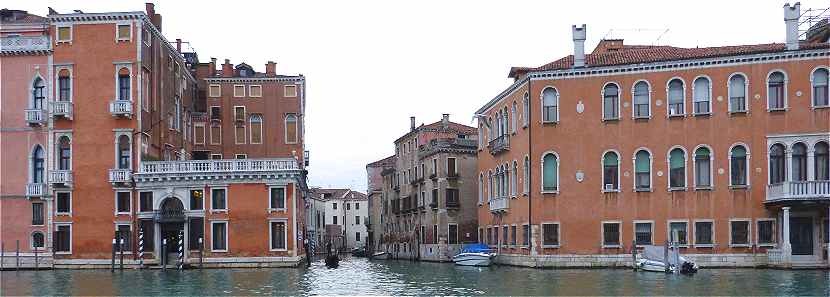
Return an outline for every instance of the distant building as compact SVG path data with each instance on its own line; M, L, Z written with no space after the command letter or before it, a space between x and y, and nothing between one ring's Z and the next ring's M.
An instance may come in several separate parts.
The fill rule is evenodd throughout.
M384 172L394 171L397 157L393 155L386 158L370 163L366 166L367 174L367 193L369 205L369 217L368 221L369 235L369 244L372 250L376 250L379 243L379 239L382 234L382 228L386 218L383 215L383 176Z
M320 236L322 240L317 245L317 252L323 251L326 243L331 242L336 247L348 250L355 248L362 248L366 246L368 239L368 231L367 226L369 211L368 201L367 196L363 193L346 189L335 189L311 188L311 195L324 205L322 213L324 228L324 233Z

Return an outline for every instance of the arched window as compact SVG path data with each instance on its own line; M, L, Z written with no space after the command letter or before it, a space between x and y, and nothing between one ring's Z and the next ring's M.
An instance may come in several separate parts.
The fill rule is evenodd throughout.
M66 69L61 69L58 74L58 101L71 101L71 85L70 72Z
M543 90L543 122L558 122L558 92L553 88L547 88Z
M785 151L785 147L781 144L774 144L770 150L769 162L770 162L769 168L770 172L770 184L776 184L784 182L786 180Z
M59 137L58 146L58 170L71 170L71 145L69 137L65 136Z
M710 82L708 78L704 77L700 77L695 79L693 89L694 87L694 108L693 112L696 114L708 114L711 112L710 109L711 98L710 93Z
M31 243L31 247L34 249L40 250L44 248L45 239L44 238L44 234L41 232L33 232L32 234Z
M523 171L524 169L523 178L523 193L526 193L525 194L529 192L530 172L530 161L528 156L526 156L525 155Z
M548 153L543 156L543 192L554 192L558 190L558 159L554 153Z
M510 188L511 184L510 179L511 181L510 173L510 169L509 165L504 165L503 168L503 174L504 192L503 196L508 196L510 192L511 193L513 189Z
M118 100L130 100L130 73L129 69L125 67L120 69L118 73Z
M495 136L494 139L497 138L501 137L502 134L501 123L502 125L501 116L500 110L499 112L496 112L495 120L496 120L495 132Z
M741 74L734 74L729 80L729 95L729 112L747 112L746 89L746 78Z
M615 120L619 118L619 88L616 84L610 83L603 88L603 120Z
M512 196L516 196L518 191L517 187L518 171L518 164L516 160L514 160L513 163L511 178L511 185L512 193L511 191Z
M635 190L640 191L647 191L651 189L651 176L650 172L651 168L651 156L649 152L645 150L639 150L635 155Z
M802 143L797 143L793 145L792 152L792 181L803 181L807 180L807 158L806 145Z
M512 103L511 112L511 120L512 118L511 125L511 132L515 133L517 130L517 104L515 101Z
M506 135L509 133L510 125L510 115L507 107L504 107L503 114L503 134Z
M694 152L695 172L695 188L710 188L712 185L711 174L712 170L711 165L711 154L710 150L706 147L700 147Z
M263 120L261 115L257 114L252 114L249 119L250 125L250 134L251 140L249 141L253 144L258 144L262 143L262 134Z
M767 94L768 104L768 109L773 110L780 109L784 109L786 106L785 77L784 73L779 71L775 71L769 75L767 84L768 90Z
M523 97L523 105L522 118L522 122L524 127L527 127L528 123L528 111L530 110L529 105L529 93L526 92Z
M45 95L44 92L45 87L44 83L42 79L38 77L35 80L32 87L32 109L43 110L44 108Z
M685 100L684 83L681 79L675 78L670 81L668 85L668 116L682 115L686 114L685 113L684 102Z
M603 191L615 191L619 190L619 182L618 184L619 176L619 156L614 151L608 151L603 157Z
M830 106L830 101L828 100L829 80L828 76L830 76L827 68L820 68L815 70L812 76L813 98L813 107L823 107Z
M290 144L298 142L298 125L297 116L294 114L287 114L285 120L285 141Z
M130 141L129 137L125 135L118 136L118 169L129 169L131 164L130 160L131 160L131 149Z
M633 106L634 118L646 118L650 117L650 96L649 87L648 83L644 81L640 81L635 84L633 94Z
M671 150L669 156L669 188L685 188L686 184L685 173L685 164L686 166L685 154L683 150L679 148L674 148L676 149Z
M493 173L491 169L488 173L488 196L489 200L491 200L495 199L495 186L493 178Z
M32 177L31 181L35 184L39 184L44 183L45 168L44 163L44 151L40 145L36 145L32 153L31 165Z
M830 155L828 152L828 142L819 142L815 145L814 160L815 180L830 180Z
M747 151L745 147L741 145L738 145L733 147L730 153L730 178L732 186L746 186L748 179L748 172L747 170L748 166Z
M483 173L480 173L478 184L478 200L479 204L482 204L483 202L484 188L484 180ZM433 197L433 199L436 199L438 197Z

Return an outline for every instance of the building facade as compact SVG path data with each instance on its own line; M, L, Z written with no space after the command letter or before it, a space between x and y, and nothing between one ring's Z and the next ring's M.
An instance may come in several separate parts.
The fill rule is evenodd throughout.
M331 243L333 247L343 251L349 251L356 248L362 249L366 247L368 236L368 228L367 228L369 212L368 200L366 194L348 189L337 189L311 188L311 195L320 200L323 206L321 216L325 229L322 235L322 241L318 242L316 251L324 253L326 244Z
M252 68L230 72L225 69L200 76L200 68L210 69L199 62L195 52L183 53L181 39L171 44L161 33L161 17L149 3L145 12L75 13L62 14L50 9L48 16L40 19L41 33L3 33L3 42L17 42L20 52L2 63L20 61L20 73L2 76L4 111L7 102L25 117L13 116L21 120L3 124L4 147L26 147L26 166L29 178L4 180L3 204L26 191L32 210L3 211L3 221L33 214L43 211L44 225L26 233L30 241L37 242L44 236L43 251L53 255L54 267L94 267L108 264L115 240L116 249L127 253L128 264L158 264L164 255L173 263L181 241L185 250L184 263L193 263L202 255L207 266L273 266L296 265L305 254L301 243L304 218L305 167L302 116L304 100L301 90L291 99L282 100L274 91L276 80L285 79L300 90L305 78L254 72ZM246 94L261 82L261 100L215 103L242 105L246 111L244 124L230 117L205 120L207 100L218 76L231 83L243 84L238 77L245 77ZM214 146L205 146L206 127L213 124L244 128L244 144L223 138ZM277 117L284 119L293 114L294 131L272 123ZM3 234L19 232L3 225ZM259 132L259 144L248 139ZM139 259L139 246L143 246L143 258ZM34 80L20 85L18 79ZM26 124L27 128L6 129ZM36 42L38 38L46 40L45 45ZM259 131L254 128L259 115ZM31 134L22 138L14 133ZM38 53L47 55L38 61ZM44 88L36 83L42 78Z
M476 233L477 219L477 210L474 206L478 193L476 187L476 152L477 132L475 128L451 122L448 114L444 114L441 121L415 127L415 117L411 118L410 131L395 141L395 166L381 171L383 183L381 194L382 208L382 231L377 250L389 252L394 258L434 261L447 261L459 250L462 243L473 243L479 241Z
M596 266L630 266L632 248L677 241L684 255L705 266L827 266L828 218L830 211L827 146L830 141L830 110L827 97L829 49L826 22L807 31L805 39L799 40L799 5L784 7L787 43L698 48L628 45L621 40L601 40L591 54L584 54L586 26L573 27L574 54L538 67L513 67L509 75L516 81L477 111L481 140L478 147L479 236L499 251L498 263L539 267Z
M368 245L373 252L378 249L379 240L382 233L381 229L386 218L383 215L383 175L384 171L394 170L396 161L396 157L393 155L383 159L367 164L366 168L367 172L367 195L369 211L368 224Z

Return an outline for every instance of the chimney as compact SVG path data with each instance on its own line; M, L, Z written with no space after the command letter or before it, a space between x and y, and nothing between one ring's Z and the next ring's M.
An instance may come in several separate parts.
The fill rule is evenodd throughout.
M584 45L586 38L586 25L582 23L582 27L578 27L575 25L572 26L573 37L574 47L574 62L573 64L574 68L579 68L585 66L585 54Z
M234 76L234 72L233 65L231 64L229 59L225 59L225 61L223 65L222 66L222 77L232 77Z
M410 119L410 125L411 131L414 131L416 126L416 120L414 116L411 116Z
M160 33L162 31L161 22L161 16L162 15L156 14L153 3L145 3L146 13L151 22L156 28Z
M449 114L442 114L442 126L446 128L447 126L448 128L449 120Z
M145 3L146 15L152 18L153 15L155 15L154 4L155 3Z
M276 63L272 61L268 61L266 65L266 73L265 71L266 76L272 76L270 77L276 76Z
M216 72L216 61L217 59L213 57L210 58L209 69L209 76L214 76Z
M181 53L181 48L182 40L179 38L177 38L176 41L176 46L177 52Z
M799 50L799 38L798 25L800 13L800 2L797 2L792 6L788 3L784 5L784 19L786 26L786 50Z

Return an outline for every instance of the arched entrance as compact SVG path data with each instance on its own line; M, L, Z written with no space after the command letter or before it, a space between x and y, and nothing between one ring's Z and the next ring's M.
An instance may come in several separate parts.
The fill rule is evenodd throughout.
M156 223L159 224L160 238L158 245L161 252L167 254L168 263L172 259L177 259L179 234L184 231L184 224L186 220L186 216L184 212L184 207L181 201L174 197L167 197L162 203L159 211L156 213L155 218ZM167 245L164 251L161 250L161 244L166 239Z

